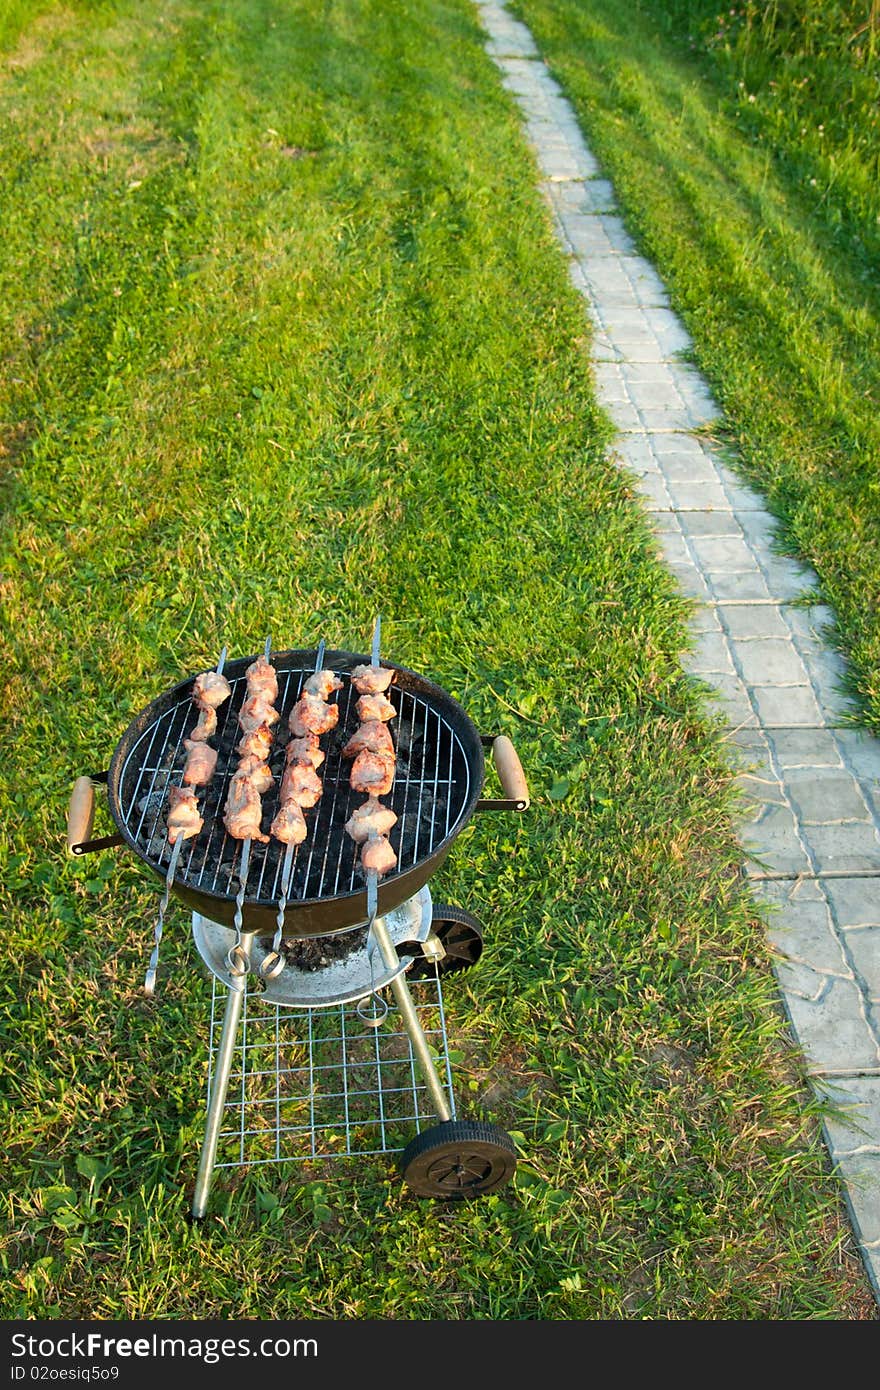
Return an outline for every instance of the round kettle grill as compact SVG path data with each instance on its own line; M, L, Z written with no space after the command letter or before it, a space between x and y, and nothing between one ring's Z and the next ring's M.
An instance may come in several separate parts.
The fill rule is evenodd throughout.
M76 856L124 843L165 883L151 966L153 977L165 908L171 894L191 909L195 946L227 1000L218 1044L212 1031L207 1125L193 1202L193 1217L204 1217L219 1143L234 1131L241 1162L247 1162L245 1112L249 1048L238 1037L248 1010L273 1008L275 1030L299 1026L310 1047L319 1013L339 1009L351 1012L349 1027L376 1034L374 1085L383 1141L377 1151L390 1153L384 1118L391 1096L383 1096L383 1065L378 1039L396 1023L409 1045L418 1132L400 1158L404 1179L417 1195L460 1199L495 1190L509 1180L515 1168L515 1146L498 1127L455 1117L440 982L475 963L483 947L478 921L459 909L434 907L427 884L476 810L526 810L530 800L519 760L508 738L482 737L457 700L436 684L406 667L382 660L395 674L387 694L394 705L395 779L386 802L398 816L390 835L398 865L380 882L364 875L345 824L358 802L341 749L358 727L357 693L348 676L355 666L375 661L379 622L372 657L343 650L294 649L270 655L278 677L278 724L269 762L274 788L264 796L264 826L273 816L287 736L287 719L317 661L341 676L338 726L323 738L322 797L306 815L308 835L284 868L284 845L237 841L226 833L221 816L237 761L238 713L247 694L245 673L254 656L228 662L223 669L232 691L220 710L212 745L219 751L215 772L201 799L202 831L182 845L170 866L166 819L169 787L180 783L193 716L192 676L155 698L132 719L115 748L107 772L80 777L73 788L68 823L68 850ZM432 980L433 1054L407 982ZM92 839L95 786L103 783L117 834ZM483 799L486 748L491 748L504 797ZM353 1153L347 1088L341 1090L346 1116L346 1152ZM420 1090L440 1124L424 1129ZM314 1059L296 1074L315 1086L316 1069ZM307 1137L305 1157L317 1157L315 1123ZM318 963L303 968L296 957L301 944ZM237 1063L238 1099L228 1100L230 1079ZM273 1161L283 1161L279 1121ZM245 971L231 968L239 950ZM230 1110L239 1110L230 1130Z

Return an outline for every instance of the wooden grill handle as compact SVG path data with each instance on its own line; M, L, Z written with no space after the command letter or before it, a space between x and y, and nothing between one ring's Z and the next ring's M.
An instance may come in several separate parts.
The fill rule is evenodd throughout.
M495 738L492 745L494 761L501 784L508 799L517 803L517 809L524 810L528 808L530 800L526 779L521 762L513 744L507 736L502 735Z
M522 765L511 740L506 736L480 736L484 748L491 749L496 769L504 794L504 799L480 799L476 805L476 810L513 810L521 812L529 807L530 801L528 789Z
M78 852L77 847L90 840L94 820L95 802L95 792L91 777L84 775L77 778L70 799L67 824L67 851L72 855Z

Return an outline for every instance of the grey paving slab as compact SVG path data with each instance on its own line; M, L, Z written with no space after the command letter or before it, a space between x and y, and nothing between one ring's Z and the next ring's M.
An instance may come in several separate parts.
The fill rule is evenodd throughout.
M854 728L844 662L834 646L833 613L820 602L818 580L810 567L782 552L778 525L758 492L741 477L734 458L711 443L706 429L719 415L707 382L685 357L693 346L654 267L639 255L616 206L614 191L584 140L570 106L538 55L530 32L497 0L476 0L503 83L519 103L553 224L593 328L592 351L597 396L618 431L611 454L630 477L667 569L693 603L692 639L681 665L706 689L709 706L724 722L738 789L737 827L752 891L763 909L780 992L795 1038L817 1087L836 1088L824 1129L869 1276L880 1303L880 744Z

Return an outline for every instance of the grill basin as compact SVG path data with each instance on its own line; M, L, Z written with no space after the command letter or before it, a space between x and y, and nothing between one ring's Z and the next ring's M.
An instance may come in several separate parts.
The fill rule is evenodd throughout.
M408 669L383 660L396 674L388 693L398 713L390 725L397 753L395 783L385 801L399 817L389 836L399 863L379 885L379 911L384 914L415 895L439 866L476 807L484 778L484 755L479 733L460 705L440 687ZM292 937L309 937L343 931L367 921L366 891L356 846L344 830L345 821L363 798L349 787L350 761L342 758L341 749L358 726L357 694L347 675L354 666L370 660L369 655L333 650L325 652L324 665L338 672L345 684L335 697L340 711L338 726L320 740L327 757L320 771L324 794L316 807L305 812L310 834L296 850L283 934ZM193 675L156 699L133 720L114 751L107 780L109 808L125 842L164 880L169 851L165 821L168 788L180 782L186 755L182 744L197 719L191 696ZM238 712L246 695L245 673L254 656L230 662L224 671L233 691L218 713L218 729L211 741L219 753L215 777L199 797L205 822L199 835L184 844L172 891L192 909L220 924L233 926L242 844L226 834L222 819L229 781L237 766ZM274 816L288 733L287 718L315 664L315 650L292 650L271 655L280 682L276 705L281 715L269 764L276 782L263 798L263 830ZM273 839L266 845L253 842L243 912L244 931L275 931L284 846Z

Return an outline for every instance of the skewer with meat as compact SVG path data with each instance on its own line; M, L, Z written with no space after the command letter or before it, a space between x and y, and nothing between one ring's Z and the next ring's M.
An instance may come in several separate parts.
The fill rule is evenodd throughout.
M165 914L170 897L173 882L184 843L199 834L204 824L194 788L206 786L213 776L217 760L217 751L208 745L207 740L217 727L217 710L231 693L231 686L222 674L227 652L224 646L215 671L202 672L194 679L192 697L199 711L199 719L184 744L187 754L181 784L169 787L166 829L171 851L166 877L165 891L160 902L152 949L144 983L145 994L152 998L155 989Z
M230 781L223 819L228 834L237 840L267 843L270 837L261 831L262 805L261 796L272 786L273 778L267 765L273 737L272 728L281 716L272 703L278 692L277 673L268 658L269 646L268 640L265 653L257 658L246 670L247 695L239 712L238 721L243 733L235 748L240 755L238 766Z
M182 777L183 789L188 789L182 797L180 788L170 788L169 803L171 810L168 817L169 842L173 845L179 837L188 838L198 833L202 824L195 798L194 788L206 786L212 779L216 766L218 753L207 741L217 727L217 710L231 694L231 687L222 672L225 656L225 648L216 670L199 673L193 683L192 698L200 712L198 721L184 743L187 756Z
M301 694L288 719L289 727L294 736L287 747L284 772L279 792L279 806L271 827L271 834L289 846L303 842L308 831L303 811L316 805L322 794L323 788L317 770L325 760L325 755L319 744L320 736L337 725L338 719L338 706L329 703L329 696L342 687L342 682L332 670L321 668L324 646L323 642L319 645L316 670L304 683Z
M190 735L191 742L205 742L215 733L217 725L217 710L231 694L231 687L220 669L201 673L196 677L193 685L192 698L200 712L198 721Z
M346 832L361 847L360 862L365 874L375 873L378 879L397 865L397 857L387 834L397 822L397 816L391 809L382 805L378 798L391 792L396 768L396 758L393 740L387 725L397 714L395 707L385 694L393 679L394 671L381 667L379 660L380 620L376 619L371 663L357 666L351 671L351 682L360 694L356 706L360 725L342 749L344 757L353 759L349 781L354 791L366 794L367 800L353 812L345 826Z

